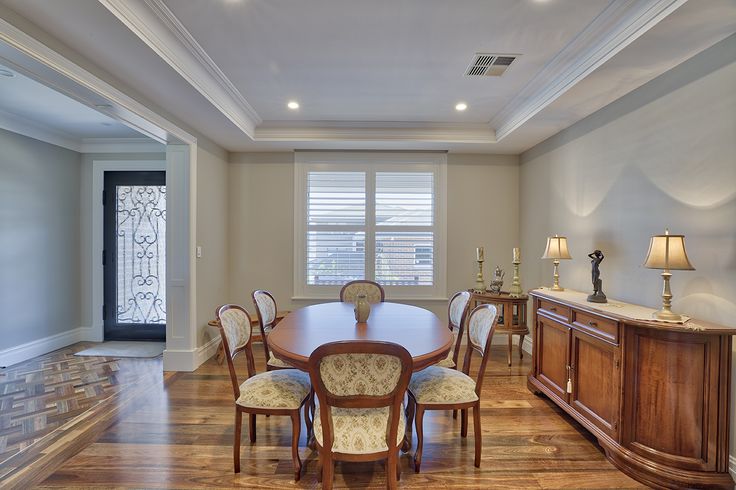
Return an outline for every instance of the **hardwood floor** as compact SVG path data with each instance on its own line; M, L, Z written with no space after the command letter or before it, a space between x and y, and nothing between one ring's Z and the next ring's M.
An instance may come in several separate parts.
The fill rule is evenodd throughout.
M111 487L166 488L232 487L253 488L318 488L316 453L305 447L303 429L301 454L305 466L301 482L293 483L290 450L290 423L287 417L258 417L258 440L250 445L245 428L242 444L242 474L233 474L232 447L234 413L231 387L226 369L211 359L193 373L180 373L170 379L166 389L150 389L136 400L133 407L116 417L116 422L81 452L72 456L42 483L40 487ZM474 468L472 426L466 440L460 438L460 421L447 412L430 413L425 418L425 449L421 474L409 470L410 455L402 455L402 488L644 488L609 464L597 444L580 426L551 403L530 393L526 387L529 357L519 365L518 357L511 368L507 368L505 346L494 347L482 397L483 451L481 469ZM383 488L385 484L383 463L337 463L335 488ZM264 369L263 359L257 357L258 372Z

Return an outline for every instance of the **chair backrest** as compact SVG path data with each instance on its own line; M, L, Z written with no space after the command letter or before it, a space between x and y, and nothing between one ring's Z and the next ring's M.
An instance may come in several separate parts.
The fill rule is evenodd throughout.
M478 306L470 312L467 320L468 342L463 369L464 374L469 374L471 358L474 351L481 355L481 362L478 371L478 376L476 382L476 392L480 397L480 393L488 359L490 355L490 348L497 321L497 310L496 306L488 304L484 304Z
M224 349L230 373L235 399L237 400L240 395L239 384L234 364L234 359L240 352L245 352L247 360L248 377L255 375L255 369L251 345L252 341L250 316L244 308L238 305L230 304L226 304L216 309L216 316L219 324L219 328Z
M262 341L265 350L266 360L268 361L270 355L270 351L267 340L267 336L275 325L277 313L277 307L275 299L271 293L265 290L256 290L252 292L252 297L258 318Z
M457 330L456 342L453 351L453 360L456 366L458 359L467 316L469 310L471 295L469 291L461 291L454 294L451 298L448 305L448 328L453 332Z
M377 341L342 341L325 344L317 348L309 357L309 373L313 387L322 407L357 408L369 408L390 407L386 436L387 448L395 447L403 398L406 391L413 368L412 357L404 347L393 343ZM334 438L331 409L324 409L319 411L323 430L323 447L327 450L331 450Z
M357 280L346 283L341 289L340 294L340 301L345 302L355 302L358 294L365 294L369 303L373 304L377 303L384 302L385 298L385 292L381 285L373 281L365 280Z

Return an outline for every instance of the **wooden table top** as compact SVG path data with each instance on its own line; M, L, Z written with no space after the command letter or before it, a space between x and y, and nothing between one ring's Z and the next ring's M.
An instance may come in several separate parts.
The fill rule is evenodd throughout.
M386 302L371 305L370 316L366 324L356 324L352 303L333 302L304 307L292 312L281 321L268 336L268 343L275 356L299 369L306 371L309 356L319 346L330 342L348 340L377 340L397 343L405 347L413 357L415 372L444 359L452 347L453 337L446 324L430 311L410 305Z

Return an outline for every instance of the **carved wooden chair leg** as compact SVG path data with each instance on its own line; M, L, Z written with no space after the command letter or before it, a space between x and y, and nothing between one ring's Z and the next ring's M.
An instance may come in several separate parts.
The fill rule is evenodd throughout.
M294 478L297 483L300 479L302 464L299 455L299 440L301 428L301 423L299 411L298 409L291 413L292 429L292 457L294 469Z
M397 480L397 471L398 465L397 461L398 457L397 451L390 449L389 448L389 452L386 465L386 469L387 487L392 490L397 488L398 485Z
M416 404L416 420L415 424L417 436L417 446L414 458L414 468L416 473L420 472L423 444L423 426L424 408L420 405Z
M457 419L458 414L458 410L456 409L452 411L452 415L453 419Z
M461 410L461 437L465 438L466 436L467 438L468 426L468 409L466 408Z
M250 442L255 444L256 440L256 415L254 414L249 414L249 428Z
M396 474L396 480L399 481L401 480L401 460L399 454L397 450L397 455Z
M323 490L331 490L333 486L334 474L334 462L331 458L331 456L326 456L323 463L322 474L322 486Z
M403 452L407 452L411 450L412 444L412 431L411 429L414 417L415 407L415 403L410 395L407 400L406 415L406 427L404 439L404 442L401 449Z
M480 414L480 403L478 402L473 408L474 432L475 453L475 457L474 462L475 467L480 467L482 443L481 421Z
M322 482L323 474L323 456L319 453L318 452L317 471L317 480L320 484Z
M234 473L240 473L240 445L242 425L242 412L236 408L235 413L235 424L234 443L233 447L234 467Z
M309 401L307 400L304 404L303 410L304 410L305 423L307 431L306 436L307 444L309 444L313 431L313 422L311 418Z

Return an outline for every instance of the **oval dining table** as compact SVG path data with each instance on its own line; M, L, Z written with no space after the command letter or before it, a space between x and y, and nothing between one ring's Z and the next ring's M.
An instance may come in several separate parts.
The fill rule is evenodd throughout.
M276 357L303 371L307 371L309 355L318 347L329 342L356 340L376 340L396 343L406 348L413 358L413 370L418 371L438 362L446 357L453 345L453 337L447 326L433 313L425 309L414 306L396 303L384 302L371 305L370 315L366 323L356 323L352 303L333 302L308 306L294 311L285 316L268 335L269 347Z

